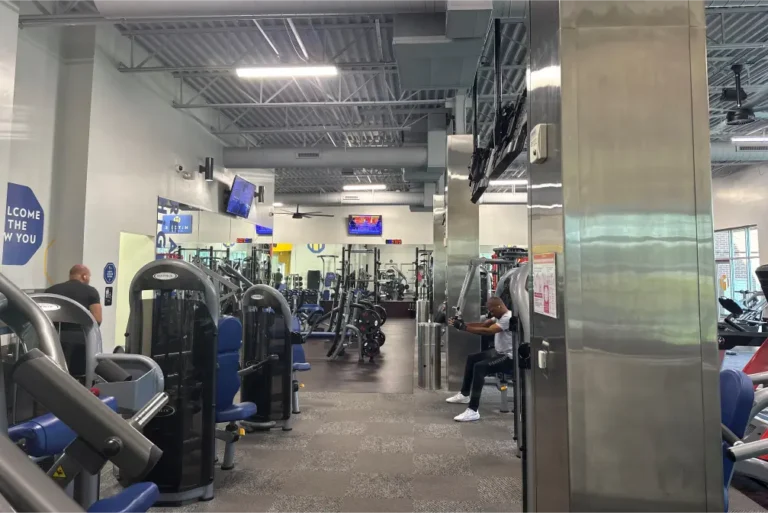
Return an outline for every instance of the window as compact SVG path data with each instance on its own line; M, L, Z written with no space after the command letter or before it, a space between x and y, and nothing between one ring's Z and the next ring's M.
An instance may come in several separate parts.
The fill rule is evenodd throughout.
M718 290L721 295L733 299L741 304L746 297L740 291L761 291L760 285L754 273L755 269L760 266L757 226L752 226L715 231L715 253ZM721 313L724 317L727 313L721 307Z

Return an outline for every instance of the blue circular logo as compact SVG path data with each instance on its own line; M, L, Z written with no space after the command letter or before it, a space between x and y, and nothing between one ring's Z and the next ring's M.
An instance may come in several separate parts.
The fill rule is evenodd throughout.
M325 248L325 244L307 244L307 248L308 248L310 252L317 254L322 252Z
M109 285L114 283L116 276L117 272L115 264L110 262L105 265L104 270L104 279L105 283Z

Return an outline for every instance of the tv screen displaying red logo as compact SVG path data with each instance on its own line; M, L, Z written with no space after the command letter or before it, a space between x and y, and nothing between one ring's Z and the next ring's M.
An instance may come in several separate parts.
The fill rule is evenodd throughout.
M378 215L350 215L348 221L348 235L362 235L381 236L383 232L382 216Z

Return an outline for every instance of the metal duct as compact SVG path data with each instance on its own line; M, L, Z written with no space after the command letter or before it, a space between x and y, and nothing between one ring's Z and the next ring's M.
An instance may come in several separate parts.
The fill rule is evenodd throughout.
M263 147L247 149L241 148L224 148L223 165L228 168L320 168L327 167L336 168L340 167L355 168L424 168L427 164L427 145L409 147L322 148L267 148Z
M378 205L404 205L416 207L421 211L431 211L431 205L425 206L424 192L354 192L315 194L277 194L274 200L285 205L318 206ZM481 201L483 205L496 204L527 204L527 194L497 193L485 193Z
M108 18L154 17L171 16L224 16L228 15L277 16L290 16L336 14L366 14L446 12L446 0L369 0L365 1L329 0L310 2L303 0L210 0L206 1L158 0L139 2L132 0L94 0L101 15Z
M730 162L753 162L768 161L768 143L733 143L729 141L711 141L711 160L713 163Z
M316 194L279 194L275 195L275 201L288 205L315 206L336 206L359 205L398 205L423 206L424 200L424 192L385 192L351 192Z

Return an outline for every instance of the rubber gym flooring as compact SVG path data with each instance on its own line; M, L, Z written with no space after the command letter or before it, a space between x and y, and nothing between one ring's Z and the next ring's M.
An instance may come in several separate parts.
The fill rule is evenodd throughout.
M208 502L198 502L178 508L155 508L151 511L186 512L200 511L297 512L439 512L522 511L521 465L515 454L510 415L498 413L499 397L496 389L485 387L478 423L458 424L451 419L465 407L445 403L446 391L427 392L414 387L415 321L391 319L385 326L387 341L377 364L358 364L356 354L340 362L327 362L320 344L307 350L313 369L301 376L307 386L302 392L302 413L296 417L293 432L276 431L248 434L237 443L235 469L227 471L216 470L215 498ZM735 489L731 496L731 511L765 511ZM116 484L105 472L102 496L114 494Z

